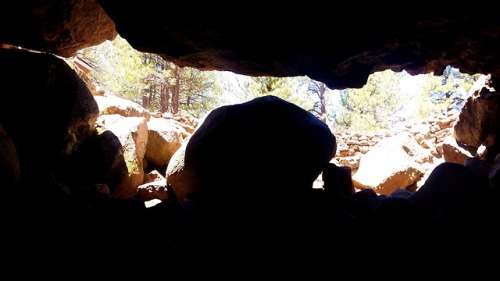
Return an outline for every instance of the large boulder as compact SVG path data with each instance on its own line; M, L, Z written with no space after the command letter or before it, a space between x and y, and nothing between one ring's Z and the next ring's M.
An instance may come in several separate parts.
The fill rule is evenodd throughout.
M265 96L240 104L223 106L211 111L187 142L174 154L167 168L166 177L178 199L184 201L201 194L215 198L271 198L275 195L299 192L311 188L314 181L336 153L336 140L328 126L310 113L295 105L274 96Z
M130 100L114 96L94 96L99 108L99 115L109 115L118 114L125 117L144 117L149 122L151 115L149 111L144 108L140 105Z
M127 172L120 180L116 186L110 186L112 195L117 198L131 198L136 196L138 186L144 183L144 170L143 161L146 150L148 139L148 131L147 122L144 117L124 117L115 113L114 115L103 115L98 118L98 123L103 124L107 130L111 131L119 141L121 149L119 153L112 156L119 157L126 167Z
M99 132L87 140L74 154L72 158L72 166L75 167L71 172L72 186L102 184L108 185L110 197L126 199L137 196L138 186L144 183L144 166L143 161L146 149L148 133L146 118L142 117L124 117L115 113L114 115L100 115L97 121L99 128Z
M417 181L422 176L423 172L417 163L418 155L423 155L422 149L411 135L407 132L403 132L380 142L361 158L359 168L353 177L353 183L355 188L362 189L372 189L377 193L383 195L389 195L399 189L405 189Z
M37 184L28 186L38 186L40 182L40 176L48 174L59 177L66 173L69 168L66 164L67 159L89 137L95 133L95 123L99 113L97 104L86 85L72 68L62 59L54 55L14 49L0 49L0 60L4 69L8 70L0 78L4 95L0 107L0 122L15 145L18 154L21 174L23 181L30 180Z
M172 119L151 117L148 123L148 140L145 154L145 158L150 164L161 167L166 167L172 156L180 147L186 138L190 135L182 125L182 124Z

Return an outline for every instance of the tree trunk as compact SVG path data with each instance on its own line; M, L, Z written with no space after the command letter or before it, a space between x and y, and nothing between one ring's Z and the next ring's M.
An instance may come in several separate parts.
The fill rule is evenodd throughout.
M151 110L149 107L151 107L151 103L152 105L154 100L155 100L157 88L156 86L152 86L152 88L149 94L148 101L148 107L149 105L148 109Z
M175 84L173 88L172 95L172 112L173 114L177 114L179 112L180 96L180 70L178 66L175 66L174 71Z
M326 122L327 117L326 104L325 94L326 92L326 86L324 83L320 83L319 87L319 91L318 93L320 101L320 120L323 120L321 121Z
M160 87L160 110L162 113L167 112L168 112L169 108L169 87L167 83L162 83Z
M148 98L148 94L146 89L143 89L142 96L142 107L148 109L150 104L150 100Z

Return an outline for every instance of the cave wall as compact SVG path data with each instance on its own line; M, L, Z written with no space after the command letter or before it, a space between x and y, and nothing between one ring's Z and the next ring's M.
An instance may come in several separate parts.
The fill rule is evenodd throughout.
M74 209L73 198L68 199L64 185L54 180L51 174L43 173L47 168L46 150L28 166L34 175L20 194L7 188L18 183L22 173L12 139L20 135L32 139L27 129L33 129L40 140L32 138L41 149L61 150L44 129L66 132L66 118L53 118L50 96L56 94L70 100L61 107L64 113L79 121L81 117L90 120L79 124L92 125L97 109L80 99L91 96L87 88L72 89L67 77L77 75L68 70L62 79L54 79L55 70L69 68L51 56L73 57L78 50L110 40L119 34L138 50L156 53L180 66L188 66L206 70L224 70L246 75L292 76L303 75L325 83L332 89L362 87L371 73L387 69L395 71L405 70L411 74L430 73L441 74L448 64L467 74L491 74L493 82L499 75L500 20L488 2L464 6L435 3L431 6L409 2L392 4L345 2L341 5L313 0L284 7L263 5L257 1L219 4L212 1L200 4L189 2L166 3L152 0L132 1L86 0L5 1L0 10L0 47L17 46L49 54L43 69L34 73L31 60L17 59L6 52L0 63L8 72L15 65L16 73L3 76L6 82L2 90L5 112L13 111L23 123L27 116L38 122L23 126L11 125L7 117L0 120L0 148L4 153L0 166L14 175L6 179L1 173L0 180L8 183L2 191L2 211L3 239L11 247L4 247L4 255L15 267L4 263L4 268L14 268L19 275L19 263L32 269L30 261L40 266L44 260L50 263L44 270L53 273L67 268L60 260L77 267L77 273L91 269L119 268L132 263L137 268L163 268L175 260L193 270L193 257L205 253L199 261L213 261L227 267L226 259L238 263L249 256L268 259L273 266L281 259L267 253L273 250L299 262L305 258L314 262L314 270L318 270L317 255L301 253L302 249L318 249L318 254L332 253L336 261L328 262L328 270L342 267L338 258L352 264L364 257L372 257L382 249L387 257L398 257L399 264L393 260L372 258L360 265L365 267L380 259L377 270L421 265L423 256L427 257L419 270L442 268L442 260L461 261L471 268L470 257L491 257L497 238L498 196L471 196L474 204L470 207L468 197L455 196L445 208L470 209L482 205L495 207L491 216L481 208L473 209L472 217L489 221L485 226L460 222L460 227L449 232L425 231L421 223L406 230L403 216L414 210L397 197L377 206L372 225L358 230L344 227L345 213L330 207L331 198L315 207L316 200L297 202L299 206L313 207L325 215L311 222L307 213L299 225L294 215L284 229L272 219L266 220L268 228L250 228L242 223L235 232L233 220L212 225L194 224L189 220L178 222L178 210L169 205L151 210L133 201L101 201L87 210ZM469 171L461 166L447 166L439 178L461 180ZM143 259L148 264L138 267L133 250L140 250L140 257L154 250L159 256ZM36 83L24 77L24 67L37 75ZM32 192L48 185L52 193ZM376 225L385 214L391 224ZM24 154L30 154L35 148L28 142ZM467 249L490 250L490 254L471 252ZM432 203L446 199L446 189ZM259 267L249 262L252 268L241 272L258 271ZM335 204L345 206L345 198L336 199ZM329 219L331 215L338 220L334 228ZM494 183L498 182L498 169L494 169ZM296 267L285 262L288 268L304 268L304 263ZM431 193L424 193L422 201L429 200ZM10 104L19 105L19 110L8 108ZM188 272L173 266L175 272ZM106 266L113 261L120 266ZM51 79L43 80L43 72ZM192 209L186 208L189 219ZM87 134L90 130L75 130ZM54 251L59 245L64 251ZM165 262L165 256L175 257ZM473 238L469 235L474 225ZM390 253L391 246L398 250ZM447 226L432 229L442 230Z
M37 1L7 2L0 12L0 43L8 44L51 53L66 57L74 56L79 49L97 44L115 37L118 33L135 48L141 51L156 53L180 66L194 67L203 70L224 70L246 75L296 76L306 75L315 80L324 82L332 89L355 88L362 87L371 73L387 69L395 71L405 70L411 74L430 73L441 74L445 67L450 65L467 74L492 74L493 80L500 75L498 66L500 59L497 49L500 44L500 21L488 4L462 6L413 4L403 7L378 3L363 4L344 2L340 7L328 5L316 0L290 5L286 7L262 5L256 2L234 6L216 2L195 4L185 2L164 4L151 0L120 2L104 0Z

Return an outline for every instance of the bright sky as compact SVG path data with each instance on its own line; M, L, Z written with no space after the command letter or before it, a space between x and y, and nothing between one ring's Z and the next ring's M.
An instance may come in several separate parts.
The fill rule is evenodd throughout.
M404 77L400 80L401 88L402 91L411 94L419 94L422 89L422 83L425 79L425 75L417 75L413 76L407 73L405 73Z
M406 95L412 97L417 97L421 93L422 89L422 84L425 79L425 75L417 75L413 76L405 72L404 77L400 80L401 86L401 91ZM238 83L238 79L245 79L247 76L237 74L227 71L222 71L221 74L223 78L228 87L228 90L233 91L242 91L237 87ZM233 93L228 92L226 96L227 96L227 103L233 103L242 102L238 100L238 96ZM333 97L333 103L338 106L340 95L339 90L330 90ZM416 108L407 108L408 111L416 110ZM410 106L415 103L411 103Z

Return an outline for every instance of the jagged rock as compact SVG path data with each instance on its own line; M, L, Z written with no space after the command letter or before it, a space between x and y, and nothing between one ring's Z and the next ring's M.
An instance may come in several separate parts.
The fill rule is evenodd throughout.
M142 201L146 202L151 200L156 199L163 201L168 199L168 195L166 178L159 173L159 172L155 170L145 175L145 183L138 186L138 189L136 197Z
M458 144L456 140L453 136L449 136L442 142L443 157L446 162L451 162L463 165L467 159L474 156L470 150L476 150L473 148L468 150L466 146Z
M491 85L491 75L482 75L471 88L469 95L463 107L453 128L453 135L458 142L476 149L482 145L489 149L493 147L498 141L500 133L500 123L497 121L500 120L500 96ZM492 160L496 156L496 151L491 157ZM474 150L473 154L476 155Z
M97 0L66 0L62 1L46 1L12 2L6 3L0 13L0 41L30 49L52 53L65 57L75 56L77 52L83 48L90 47L115 38L117 34L114 22L102 8Z
M371 73L388 69L399 71L405 70L412 74L430 73L441 74L447 65L452 65L469 74L490 73L496 77L500 76L497 66L499 57L493 47L498 43L499 22L493 9L485 8L481 5L474 5L465 9L454 9L451 13L448 5L434 6L432 10L424 5L412 5L413 16L395 13L389 7L381 7L380 3L365 3L363 11L377 11L377 13L363 12L361 16L352 16L361 9L357 3L343 2L342 11L332 16L332 11L319 1L308 3L308 7L318 7L312 11L304 12L303 5L289 5L285 14L281 8L267 5L248 5L244 13L237 9L227 11L224 6L211 3L198 3L195 10L189 2L169 3L168 9L176 12L164 17L164 9L150 9L157 6L157 1L147 0L138 3L119 2L106 0L65 0L60 1L7 1L0 13L0 42L64 56L73 56L79 49L98 44L114 37L117 31L137 50L158 54L180 66L195 67L204 70L223 70L252 76L308 76L315 80L325 82L331 89L358 88L362 87ZM326 47L322 44L310 44L307 40L297 41L297 34L306 34L308 38L319 38L332 32L333 25L337 44ZM276 29L280 32L261 32Z

